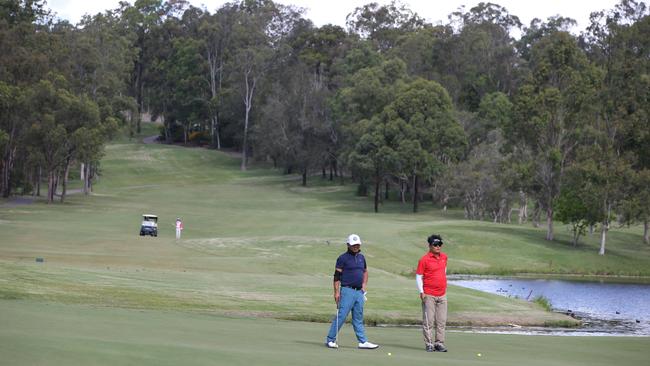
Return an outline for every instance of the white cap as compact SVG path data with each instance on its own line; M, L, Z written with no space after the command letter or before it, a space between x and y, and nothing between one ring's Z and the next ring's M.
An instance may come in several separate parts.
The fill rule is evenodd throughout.
M349 235L346 243L351 246L352 245L362 245L360 237L356 234L352 234L350 235Z

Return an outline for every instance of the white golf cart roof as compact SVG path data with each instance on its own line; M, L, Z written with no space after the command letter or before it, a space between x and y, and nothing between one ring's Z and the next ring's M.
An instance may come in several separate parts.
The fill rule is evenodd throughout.
M144 214L142 215L144 219L156 219L157 221L157 215L149 214Z

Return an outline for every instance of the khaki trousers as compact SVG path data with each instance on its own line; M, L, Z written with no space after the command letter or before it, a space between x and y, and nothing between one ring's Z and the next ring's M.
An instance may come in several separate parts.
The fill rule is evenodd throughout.
M446 295L438 297L437 296L425 295L422 305L423 318L422 325L425 345L433 345L432 332L433 327L435 326L435 343L445 343L445 329L447 318L447 299Z

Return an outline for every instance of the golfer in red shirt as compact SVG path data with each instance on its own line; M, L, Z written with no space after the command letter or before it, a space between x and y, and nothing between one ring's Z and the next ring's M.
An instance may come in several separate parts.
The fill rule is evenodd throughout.
M435 351L442 352L448 352L445 343L445 329L447 317L447 299L446 295L447 281L446 277L447 259L447 255L441 252L441 247L443 244L442 238L438 235L434 234L427 238L429 246L429 251L419 260L416 275L416 281L422 303L423 319L422 325L426 351L431 352ZM435 339L432 339L432 329L435 325Z

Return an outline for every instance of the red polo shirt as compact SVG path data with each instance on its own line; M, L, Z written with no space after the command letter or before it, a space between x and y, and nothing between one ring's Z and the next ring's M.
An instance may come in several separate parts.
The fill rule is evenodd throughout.
M425 294L433 296L441 296L445 295L447 286L446 272L447 262L447 255L441 252L437 257L430 252L428 252L419 260L416 274L423 276L423 288Z

